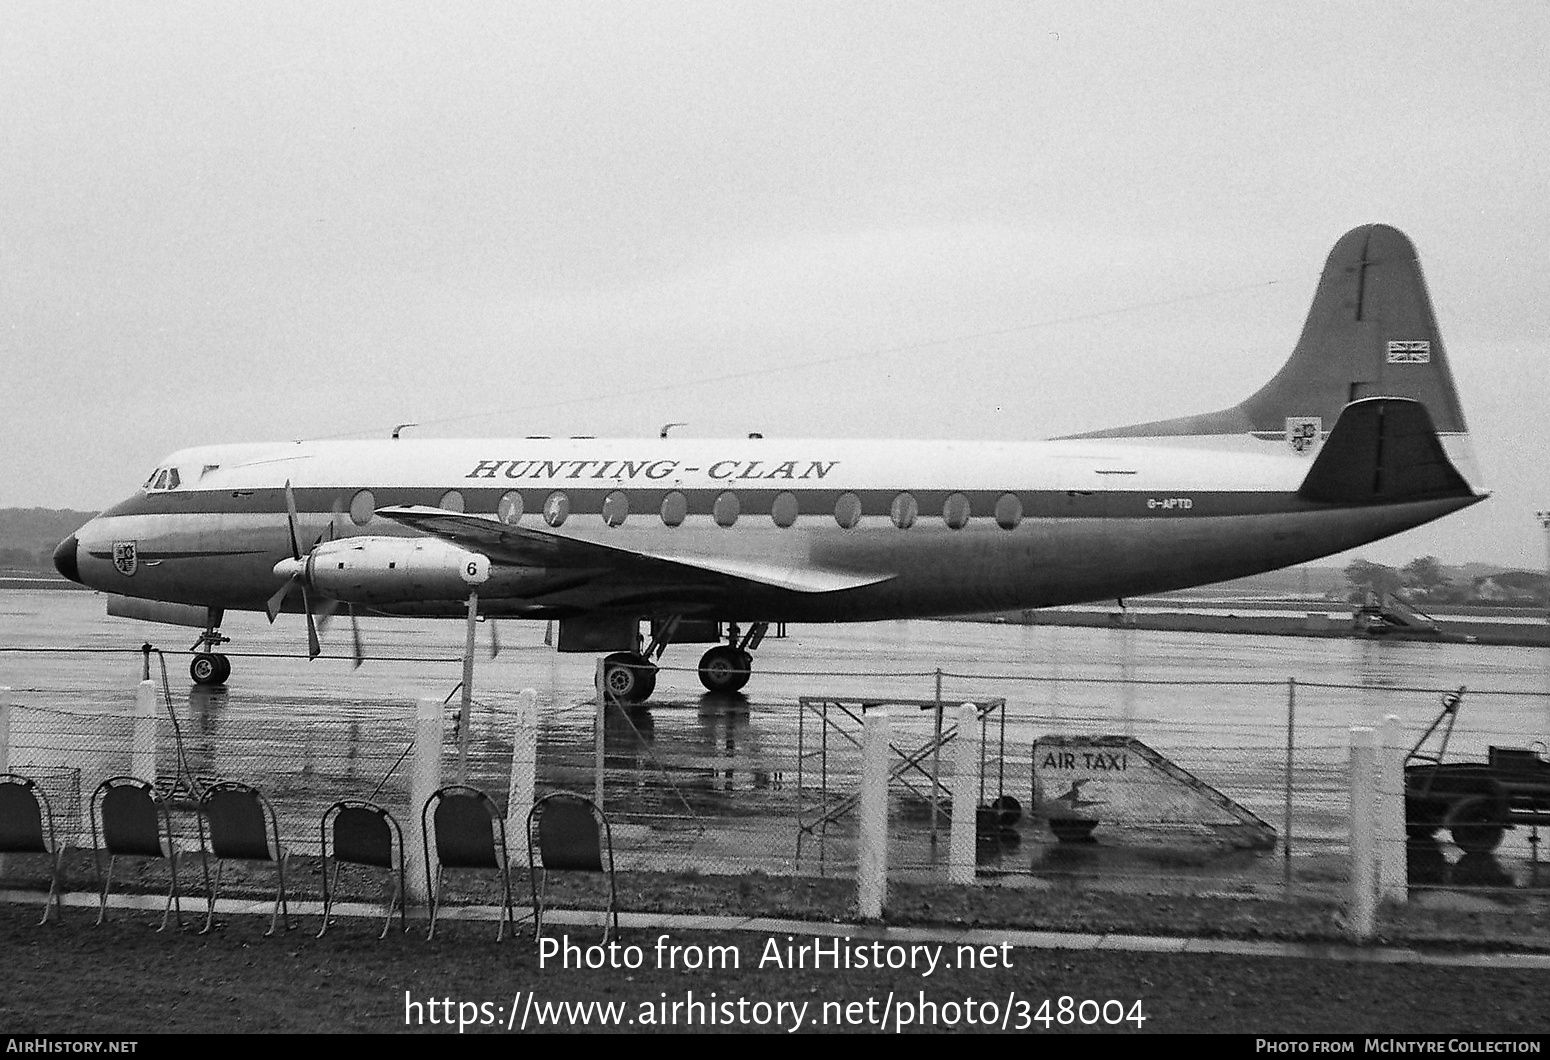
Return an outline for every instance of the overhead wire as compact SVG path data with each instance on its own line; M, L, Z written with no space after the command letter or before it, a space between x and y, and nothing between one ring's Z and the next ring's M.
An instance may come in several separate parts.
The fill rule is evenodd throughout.
M1004 328L973 332L803 360L645 386L630 386L626 392L632 397L735 382L851 362L954 345L958 343L998 338L1046 328L1093 320L1251 291L1267 289L1280 283L1279 278L1110 308L1052 318ZM592 392L550 400L441 417L419 419L414 426L429 427L524 412L547 410L616 399L622 392L610 390L604 393ZM305 440L323 441L379 434L390 426L400 425L396 420L394 425L382 424L334 434L308 436Z

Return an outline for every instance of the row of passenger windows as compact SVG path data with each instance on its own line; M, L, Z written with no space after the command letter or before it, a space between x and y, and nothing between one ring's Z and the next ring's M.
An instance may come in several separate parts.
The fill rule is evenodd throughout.
M952 529L962 529L974 514L970 500L964 493L953 493L945 499L940 513L943 524ZM632 515L629 494L616 489L605 496L600 514L607 526L621 526ZM718 526L731 527L743 516L741 499L736 492L728 491L717 495L710 514ZM893 498L889 512L892 523L901 529L913 526L922 515L916 498L911 493L900 493ZM770 518L777 527L791 527L801 513L797 495L784 491L773 498L770 508ZM571 499L562 490L549 493L539 514L550 527L561 527L571 515ZM1024 517L1020 497L1008 492L997 499L992 513L997 524L1006 530L1016 527ZM854 528L862 519L862 502L855 493L844 493L836 500L831 514L841 528ZM687 496L675 490L664 497L657 512L663 524L675 527L686 521L689 506ZM498 500L495 513L502 522L516 525L524 515L524 502L520 491L509 491ZM361 527L370 522L377 504L370 490L361 490L351 499L350 516ZM437 507L463 513L466 504L462 494L454 489L441 496Z

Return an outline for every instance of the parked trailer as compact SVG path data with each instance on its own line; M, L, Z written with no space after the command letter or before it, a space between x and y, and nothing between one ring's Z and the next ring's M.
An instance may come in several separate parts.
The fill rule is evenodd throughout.
M1550 825L1550 756L1542 743L1530 748L1490 746L1486 762L1444 762L1444 756L1465 691L1464 687L1443 696L1441 712L1407 756L1405 766L1406 816L1407 833L1411 839L1429 839L1440 829L1447 829L1454 843L1467 853L1490 852L1497 847L1507 829L1520 825ZM1429 752L1422 749L1435 734L1439 734L1437 751Z

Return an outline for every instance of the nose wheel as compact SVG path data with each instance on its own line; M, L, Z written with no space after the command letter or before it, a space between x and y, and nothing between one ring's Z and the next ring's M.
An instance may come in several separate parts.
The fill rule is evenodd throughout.
M227 656L213 650L230 639L218 632L224 613L220 608L210 608L208 612L208 623L204 631L191 647L196 653L190 663L190 676L196 685L205 686L224 685L232 673L231 663Z
M205 686L224 685L231 673L231 663L225 654L204 652L195 655L190 664L190 676L197 685Z

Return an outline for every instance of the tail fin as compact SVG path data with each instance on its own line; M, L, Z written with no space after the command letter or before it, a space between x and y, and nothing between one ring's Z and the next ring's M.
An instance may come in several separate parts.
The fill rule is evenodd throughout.
M1402 397L1424 404L1437 433L1465 434L1465 422L1414 247L1403 233L1386 225L1367 225L1349 232L1337 242L1326 261L1303 332L1291 356L1270 382L1240 404L1220 411L1093 432L1073 437L1102 438L1255 433L1279 438L1314 421L1314 431L1329 431L1347 404L1370 397Z

